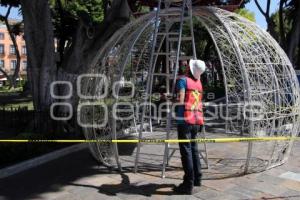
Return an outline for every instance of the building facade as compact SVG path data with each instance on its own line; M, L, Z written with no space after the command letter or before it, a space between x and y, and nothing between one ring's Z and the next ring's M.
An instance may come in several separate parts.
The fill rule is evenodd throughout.
M8 75L12 75L14 73L17 63L16 50L11 39L8 31L5 24L1 22L0 25L0 66ZM27 61L27 53L26 48L25 41L23 37L23 34L16 36L16 38L18 48L21 58L20 67L20 71L19 75L24 79L26 77ZM1 81L6 79L0 71L0 77Z

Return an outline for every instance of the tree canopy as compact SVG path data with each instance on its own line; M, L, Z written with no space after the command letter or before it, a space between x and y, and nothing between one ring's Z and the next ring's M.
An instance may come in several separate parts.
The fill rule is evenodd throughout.
M244 8L239 8L241 9L238 9L234 12L244 17L253 22L256 22L255 13L248 10Z
M271 0L267 0L265 11L258 0L254 0L259 10L265 18L267 22L269 33L275 38L285 51L292 62L294 66L299 68L299 62L300 58L299 58L300 34L300 0L280 0L277 11L273 14L270 13Z

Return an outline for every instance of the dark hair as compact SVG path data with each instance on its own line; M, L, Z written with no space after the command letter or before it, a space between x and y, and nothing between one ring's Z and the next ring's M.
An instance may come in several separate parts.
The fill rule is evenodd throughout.
M189 77L193 79L193 80L197 80L193 75L190 69L189 68L187 75Z

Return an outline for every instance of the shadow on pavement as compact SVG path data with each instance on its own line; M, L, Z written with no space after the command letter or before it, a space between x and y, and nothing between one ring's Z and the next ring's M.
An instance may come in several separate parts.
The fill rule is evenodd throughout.
M88 149L85 149L55 160L37 167L3 179L0 179L0 199L10 200L15 199L26 199L41 198L42 194L50 192L57 192L61 191L63 187L81 178L90 176L94 175L119 173L99 166L90 154Z
M130 184L130 180L128 176L122 173L123 174L120 174L122 178L122 182L119 184L104 184L98 187L92 185L76 184L70 184L76 186L93 188L98 189L100 194L101 193L110 196L115 196L119 193L130 194L141 195L145 196L150 197L153 195L172 195L175 193L171 190L167 191L160 191L160 189L167 188L172 188L176 185L172 184L158 184L154 183L146 184L142 185Z

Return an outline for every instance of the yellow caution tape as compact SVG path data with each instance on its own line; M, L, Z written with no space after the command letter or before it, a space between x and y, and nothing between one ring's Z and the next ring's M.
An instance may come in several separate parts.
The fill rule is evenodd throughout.
M274 141L296 141L300 140L300 137L247 137L240 137L236 138L210 138L202 139L204 138L190 139L170 139L166 140L162 139L139 139L141 140L136 139L128 140L124 139L112 140L100 140L102 139L96 140L0 140L0 143L186 143L190 142L203 143L224 143L245 142L253 142Z

